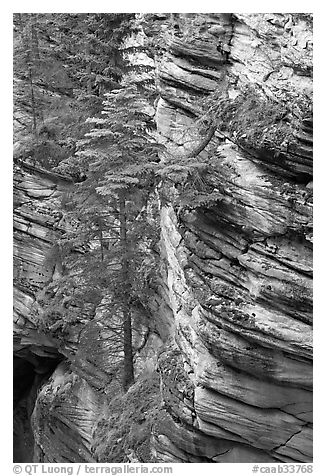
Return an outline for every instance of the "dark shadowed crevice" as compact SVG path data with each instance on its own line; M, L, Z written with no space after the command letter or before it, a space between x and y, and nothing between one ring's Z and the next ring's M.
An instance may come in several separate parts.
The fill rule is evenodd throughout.
M62 358L60 357L53 359L47 358L35 357L32 364L29 360L14 356L13 363L13 460L15 463L28 462L33 462L34 444L34 440L31 425L31 417L34 407L38 391L43 384L50 376Z

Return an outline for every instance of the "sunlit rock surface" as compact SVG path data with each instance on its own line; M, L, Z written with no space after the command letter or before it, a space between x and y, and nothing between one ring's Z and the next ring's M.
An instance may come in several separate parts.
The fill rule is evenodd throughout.
M297 117L295 109L289 120L293 127L295 139L277 154L247 145L245 136L239 148L231 127L224 135L217 131L197 158L211 161L215 171L207 179L215 198L197 208L175 206L178 189L170 182L163 184L159 269L161 278L148 304L153 316L140 319L134 334L136 373L157 371L160 378L160 395L150 437L151 446L140 461L177 462L307 462L312 460L312 117ZM70 184L64 177L31 167L15 170L14 221L15 278L14 283L14 348L17 376L25 375L17 387L15 418L16 461L65 462L106 461L107 449L114 447L112 428L107 433L108 405L121 389L115 390L108 360L109 336L97 309L76 309L76 319L71 323L54 322L52 332L44 333L41 328L43 289L49 285L54 289L63 272L60 261L53 258L53 252L60 235L67 225L61 204ZM168 32L165 52L157 61L159 98L156 109L156 121L160 139L175 160L191 153L203 137L196 122L201 113L200 100L219 88L232 101L245 84L255 84L268 97L282 105L299 99L312 100L312 28L310 15L269 14L182 14L174 16L174 26L169 15L156 15L157 29ZM121 449L128 461L134 461L129 447ZM148 431L138 414L140 427Z
M172 205L166 205L161 211L162 229L161 252L165 267L165 283L175 321L174 344L167 357L161 355L160 368L164 406L162 421L155 429L154 447L161 461L259 462L268 461L310 461L312 457L312 243L312 120L308 118L298 123L295 144L277 158L252 149L249 154L230 140L221 140L217 132L211 142L209 152L214 171L208 179L217 201L192 210L174 210ZM228 93L231 99L245 83L255 83L270 97L285 100L302 95L311 96L311 26L306 18L289 15L212 15L179 16L180 32L171 42L167 60L163 59L159 77L161 96L157 110L158 131L173 156L184 155L196 144L194 126L197 116L198 99L220 85L226 75L236 79ZM170 189L171 202L177 191ZM206 159L208 152L204 149L200 155ZM198 438L204 445L193 444Z

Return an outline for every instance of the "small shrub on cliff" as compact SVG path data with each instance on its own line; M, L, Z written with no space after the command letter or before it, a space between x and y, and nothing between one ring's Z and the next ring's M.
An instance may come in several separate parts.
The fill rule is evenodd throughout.
M139 461L144 462L151 462L150 444L151 426L160 404L159 379L157 373L149 373L144 375L132 386L126 394L123 394L121 389L119 394L115 393L108 407L107 413L109 417L99 422L94 434L95 445L94 445L98 462L120 463L130 461L130 455ZM113 381L112 386L116 385Z
M267 96L263 90L256 85L251 84L243 87L235 98L231 99L226 92L228 87L220 88L202 102L202 108L207 112L203 115L203 119L208 118L216 123L217 129L232 141L250 151L265 152L267 151L277 157L282 152L287 152L290 145L296 142L295 134L302 119L311 114L311 99L304 95L299 96L294 92L287 91L287 101L283 98L279 100Z
M256 88L252 86L248 86L244 90L231 104L225 103L220 112L219 117L221 121L221 131L232 132L233 137L239 144L254 149L262 149L266 148L271 149L275 147L279 148L283 148L290 142L294 140L293 132L293 128L288 118L289 111L285 106L275 102L259 93Z

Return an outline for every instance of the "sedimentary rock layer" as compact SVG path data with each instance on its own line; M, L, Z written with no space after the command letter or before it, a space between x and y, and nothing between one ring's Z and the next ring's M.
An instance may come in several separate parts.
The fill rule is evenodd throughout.
M245 137L239 146L230 129L224 137L216 133L208 147L201 152L199 159L208 160L213 169L206 179L214 198L196 207L174 208L173 203L180 192L171 186L171 205L163 206L161 252L165 264L166 288L175 321L175 331L168 355L161 357L161 378L165 405L162 428L157 424L154 446L161 461L310 461L312 457L312 205L311 197L312 153L312 121L308 118L300 121L293 117L294 138L287 151L278 155L246 147ZM288 15L244 15L180 15L180 33L171 43L160 73L161 99L158 104L157 123L163 140L175 157L188 154L199 140L198 123L200 98L219 88L223 90L225 78L230 78L226 92L231 102L245 84L254 84L270 98L292 101L294 96L311 96L311 26L307 18ZM197 438L206 444L197 446L194 442Z
M305 14L175 14L173 29L168 15L156 15L157 29L165 32L164 50L157 60L159 98L155 113L160 140L168 148L161 160L176 164L184 158L210 165L210 174L187 184L194 200L182 200L182 181L164 179L159 191L162 195L160 257L158 265L161 279L148 304L151 316L140 321L134 336L137 349L136 370L158 367L161 399L152 429L151 440L153 461L176 462L307 462L312 460L312 116L300 116L300 104L311 102L312 82L312 28L310 16ZM76 320L66 323L61 316L45 334L41 328L45 286L54 293L64 271L56 245L67 224L61 204L71 185L64 177L29 166L15 170L14 221L15 276L14 287L14 351L17 358L17 375L25 372L26 378L19 388L15 418L16 433L26 435L26 449L22 440L17 442L19 457L41 462L85 462L98 460L101 449L112 444L101 421L106 419L109 400L112 396L108 333L95 308L76 309ZM256 106L236 102L247 86L259 93L260 100L286 111L286 115L260 130L254 113L251 128L241 131L245 114ZM272 148L268 140L285 128L289 133ZM231 107L230 120L225 124L225 108Z

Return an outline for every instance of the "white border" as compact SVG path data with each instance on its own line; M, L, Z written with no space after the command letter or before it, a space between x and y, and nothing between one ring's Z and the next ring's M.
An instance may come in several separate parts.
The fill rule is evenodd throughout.
M261 12L314 12L314 18L314 162L315 196L314 203L314 223L316 240L314 250L314 268L315 272L314 291L314 315L316 324L314 335L314 416L314 475L325 474L324 445L325 423L324 396L325 360L324 356L325 336L324 298L326 281L325 276L325 213L323 207L326 175L325 166L325 100L326 75L324 65L326 56L325 27L326 12L321 2L293 1L276 1L269 3L254 1L247 2L229 1L223 3L202 1L198 2L165 0L158 5L151 2L125 2L93 1L89 3L78 1L64 1L48 2L44 1L14 1L1 8L0 22L1 44L1 103L2 107L0 175L1 179L0 195L1 213L1 303L1 337L2 387L1 398L2 462L6 463L2 470L2 474L12 474L12 326L11 322L12 310L12 13L17 12L144 12L212 12L216 11L221 12L243 11L252 13ZM225 464L213 468L222 474L251 474L251 465L234 464L226 470ZM190 465L178 465L178 470L173 473L178 474L200 470L197 464ZM208 473L214 470L209 464L205 469Z

